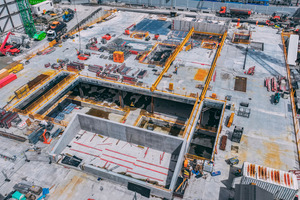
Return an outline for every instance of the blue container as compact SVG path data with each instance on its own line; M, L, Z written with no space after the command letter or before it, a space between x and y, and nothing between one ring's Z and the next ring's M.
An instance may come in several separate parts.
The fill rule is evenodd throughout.
M216 172L212 172L211 175L212 176L216 176L221 175L221 171L214 171Z

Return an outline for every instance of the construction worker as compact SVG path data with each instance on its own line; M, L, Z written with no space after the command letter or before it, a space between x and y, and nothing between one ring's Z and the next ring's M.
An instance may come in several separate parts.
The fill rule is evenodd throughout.
M177 72L178 68L176 66L175 69L174 73L177 74Z
M183 170L183 177L188 178L190 178L190 170L187 168Z
M134 103L132 101L130 105L132 107L134 107Z

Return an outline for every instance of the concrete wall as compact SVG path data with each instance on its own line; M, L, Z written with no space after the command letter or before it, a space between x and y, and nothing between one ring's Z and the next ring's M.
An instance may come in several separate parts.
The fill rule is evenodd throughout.
M64 133L54 147L50 154L51 157L50 158L51 160L56 162L58 161L58 157L61 153L71 141L81 128L80 125L77 114L71 121L69 124L69 126L65 129Z
M142 5L166 8L173 8L177 9L190 10L199 11L204 10L215 11L220 9L220 7L225 6L229 8L233 8L250 9L254 11L252 12L255 12L263 14L271 14L275 12L276 11L283 11L292 14L297 10L297 7L281 6L269 5L271 6L257 5L248 4L232 3L228 3L216 2L206 1L184 0L172 0L168 1L156 0L118 0L118 3L122 3L134 5ZM115 4L115 0L102 0L100 1L104 4Z
M177 95L166 93L165 93L158 91L151 92L150 89L151 88L147 89L130 86L121 84L114 83L97 79L93 79L85 77L79 77L80 81L84 83L88 83L92 84L106 87L116 89L124 90L124 91L136 93L145 95L174 101L190 104L194 104L195 102L195 98L179 96Z
M209 20L210 19L203 19L195 21L187 21L182 18L183 17L179 17L176 19L174 19L172 25L173 23L172 29L177 30L184 31L188 31L193 27L194 27L195 31L206 32L214 33L218 33L223 34L228 28L229 23L230 21L219 18ZM211 23L211 20L214 20L215 22L216 23Z
M126 185L130 182L141 186L146 188L150 189L152 195L153 195L170 199L172 198L172 191L170 190L164 189L160 189L157 187L153 187L151 184L122 175L103 169L90 165L84 165L83 167L82 165L83 171L98 176L102 178L111 180L120 184L120 183Z
M158 133L144 129L132 126L111 121L105 119L101 119L93 116L85 115L78 115L78 117L81 129L91 132L99 132L101 129L101 134L106 136L136 144L172 154L176 149L176 148L182 144L183 140L175 137L163 134Z
M169 167L173 173L169 172L167 180L170 185L169 190L152 186L152 185L127 176L122 175L89 165L83 165L82 170L107 179L121 183L126 183L131 182L151 189L151 194L170 199L178 177L181 167L185 150L186 142L182 139L167 135L166 135L136 127L118 123L88 115L82 114L77 114L69 124L66 130L52 150L50 154L50 159L53 161L58 162L59 156L66 147L80 130L85 130L91 132L97 132L101 131L101 134L110 137L133 143L172 154L172 156Z

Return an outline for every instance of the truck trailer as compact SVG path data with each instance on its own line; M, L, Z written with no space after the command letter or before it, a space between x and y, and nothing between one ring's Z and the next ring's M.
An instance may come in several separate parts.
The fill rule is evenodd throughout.
M244 162L242 171L242 175L241 184L255 184L259 187L273 194L276 199L293 200L298 191L298 183L297 178L295 174L279 170L274 169L267 167L247 162Z
M228 10L226 6L222 6L224 7L221 7L219 11L215 14L217 14L217 16L223 17L240 18L248 18L250 17L252 13L251 10L241 9L231 8Z

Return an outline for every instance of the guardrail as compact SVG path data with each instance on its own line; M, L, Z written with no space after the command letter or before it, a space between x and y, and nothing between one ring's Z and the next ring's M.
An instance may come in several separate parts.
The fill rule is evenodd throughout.
M284 54L286 65L287 75L289 87L291 91L290 92L290 96L292 109L293 119L294 128L295 132L297 149L298 155L298 159L300 159L300 139L299 126L299 122L297 118L297 114L295 101L294 96L295 91L293 89L291 82L290 70L289 65L287 62L287 55L285 41L284 36L289 37L290 35L290 33L285 34L285 33L282 32L281 37L283 45Z
M214 59L210 70L206 80L206 82L201 94L200 99L202 102L203 100L204 99L208 88L212 77L216 66L216 61L217 63L218 58L220 55L220 53L224 44L225 40L227 36L227 31L224 32L226 33L224 33L219 47L217 51Z

